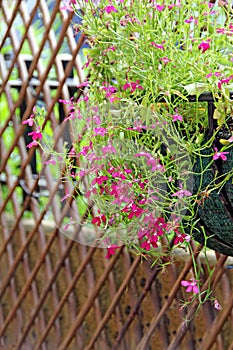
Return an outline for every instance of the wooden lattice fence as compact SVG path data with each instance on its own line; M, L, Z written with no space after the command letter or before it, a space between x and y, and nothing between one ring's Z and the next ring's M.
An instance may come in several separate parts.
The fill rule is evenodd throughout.
M157 266L151 267L153 261L145 261L121 248L110 260L106 260L104 250L79 243L83 235L81 225L77 225L71 239L65 238L61 229L67 210L78 210L62 204L61 199L65 194L60 174L55 174L43 165L43 156L40 150L28 149L27 128L21 122L28 119L36 104L45 109L45 122L51 131L50 136L58 150L61 137L66 139L69 144L73 134L63 129L62 122L69 112L68 106L58 103L59 99L68 100L78 92L77 85L84 80L85 71L81 68L84 62L82 51L84 37L72 29L72 13L60 9L62 5L60 0L9 1L1 0L0 5L0 85L1 90L0 111L1 136L0 145L0 349L57 349L61 350L74 349L118 350L181 349L220 350L233 349L233 327L232 259L210 252L210 265L215 267L212 281L214 294L223 307L221 311L216 310L209 300L197 311L198 303L186 307L180 302L188 298L180 284L181 280L187 278L192 268L192 259L182 251L166 269L162 270ZM209 276L201 251L197 249L198 262L203 268L203 286L208 286Z

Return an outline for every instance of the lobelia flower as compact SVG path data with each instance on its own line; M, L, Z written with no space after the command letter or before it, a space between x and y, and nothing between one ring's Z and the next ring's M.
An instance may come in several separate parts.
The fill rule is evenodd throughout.
M164 45L162 44L158 44L154 42L151 42L151 45L159 49L164 50Z
M231 80L233 79L233 75L230 76L226 78L222 78L224 79L219 80L218 84L218 88L221 89L222 88L222 84L228 84L230 81Z
M97 176L94 180L93 178L92 185L98 184L99 185L103 185L101 184L109 179L107 176Z
M40 131L40 127L38 127L36 131L33 131L27 134L30 136L32 136L33 141L40 139L42 139L42 133Z
M104 6L104 11L108 14L110 14L112 12L117 12L117 10L114 6L110 5L109 5L105 7Z
M112 244L113 245L109 245L107 248L107 253L105 257L107 259L108 259L113 255L114 255L117 248L119 248L119 246Z
M155 4L154 7L158 12L161 12L165 9L165 5L163 4L164 5Z
M182 198L186 196L191 196L192 194L191 192L182 188L182 185L179 186L180 188L181 189L171 195L173 198L173 196L177 196L178 198Z
M108 132L106 128L98 127L100 128L96 128L92 129L94 130L94 136L101 135L99 136L103 136Z
M34 114L30 115L30 117L22 122L22 124L25 124L23 125L28 124L29 126L33 126L34 124L34 119L33 121Z
M221 310L222 308L220 304L216 298L214 301L214 308L217 310Z
M56 160L52 158L42 163L46 164L45 165L51 164L52 165L56 165Z
M76 3L76 0L72 0L68 1L69 0L63 0L64 6L60 7L60 10L66 10L70 12L74 12L74 10L72 6L73 5L77 4Z
M139 86L140 81L138 80L134 81L136 82L129 82L124 85L123 86L123 90L131 89L130 92L131 93L135 92L137 89L140 90L144 90L144 89L140 84Z
M230 153L228 152L219 152L217 148L215 146L214 148L215 154L213 155L213 159L216 160L220 158L224 161L228 160L227 159L226 154Z
M32 148L33 146L37 146L38 144L38 142L34 140L35 141L33 141L27 145L28 148Z
M174 229L174 231L176 235L174 241L174 245L176 245L180 243L183 243L186 239L187 235L185 234L180 233L178 229L176 229L178 228Z
M190 18L185 20L185 23L194 23L196 26L198 23L197 19L196 19L192 16L190 16Z
M62 197L60 201L62 202L68 198L72 196L72 194L70 194L66 189L65 193L66 193L64 197L63 198Z
M190 281L182 280L181 283L182 286L187 287L186 290L186 292L194 292L192 293L197 294L199 293L199 289L197 285L197 281L193 278L191 278Z
M96 224L98 226L102 225L100 224L102 223L106 223L106 216L104 215L99 215L101 216L94 217L92 220L92 224Z
M107 146L101 148L101 150L104 156L109 153L110 154L116 154L117 152L115 148L109 143Z
M206 39L208 40L204 40L199 44L198 49L203 53L207 51L210 47L210 39Z
M170 62L172 62L170 61L172 60L167 57L162 57L161 60L164 64L165 65L169 63Z
M146 250L149 251L151 246L149 238L148 240L146 240L143 242L142 242L140 246L141 246L141 248Z
M177 113L171 116L173 117L172 121L174 122L178 121L182 121L183 119L183 117L179 114Z

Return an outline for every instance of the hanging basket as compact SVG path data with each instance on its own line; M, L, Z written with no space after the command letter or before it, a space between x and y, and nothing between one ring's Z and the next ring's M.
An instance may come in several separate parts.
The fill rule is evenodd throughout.
M220 190L206 191L206 188L214 181L216 172L218 171L220 175L226 174L233 169L233 147L231 147L227 156L227 161L217 160L213 164L203 175L195 175L194 180L194 193L202 193L202 197L197 205L197 213L200 220L197 225L198 229L194 234L194 238L199 242L206 245L210 248L222 254L233 256L233 189L232 176ZM202 157L197 160L194 166L194 174L201 174L201 169L205 169L212 160L212 158L207 156L212 150L207 148L201 153L207 157ZM202 226L205 230L207 237L204 237ZM217 139L215 143L219 143Z
M197 215L199 220L197 224L197 228L194 232L194 239L200 243L218 252L226 255L233 256L233 176L231 176L222 188L221 186L217 189L211 190L211 184L217 184L216 175L218 172L218 180L219 176L223 179L233 168L233 147L228 148L227 160L218 159L213 162L211 167L204 171L201 169L206 169L213 159L212 156L208 156L213 152L213 148L216 147L217 149L221 148L220 139L228 139L231 137L233 129L233 120L231 119L228 123L228 127L222 127L217 133L214 141L211 147L203 149L199 158L195 160L194 169L194 182L193 193L195 194L200 193L200 200L196 205ZM213 119L214 105L212 100L208 99L209 134L206 137L205 143L212 136L216 129L217 125L216 121Z

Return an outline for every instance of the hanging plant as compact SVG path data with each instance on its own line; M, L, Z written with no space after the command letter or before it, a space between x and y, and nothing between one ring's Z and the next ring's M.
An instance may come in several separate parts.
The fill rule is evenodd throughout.
M69 1L68 9L79 15L82 8L82 24L76 29L84 32L89 48L84 50L87 58L85 66L89 71L88 78L77 88L82 89L82 95L76 100L64 101L70 108L70 113L63 123L69 123L73 139L71 147L63 153L51 151L53 162L63 161L64 186L70 188L63 200L72 197L85 212L85 224L88 229L95 226L96 234L88 238L90 243L107 248L107 258L114 254L118 246L124 245L140 254L158 259L180 246L193 254L191 241L192 237L205 246L233 256L233 210L233 170L233 122L232 115L233 52L232 41L233 29L231 4L224 1L213 2L171 1L158 2L145 0L137 1ZM192 282L183 281L182 285L195 294L200 292L198 276L200 272L195 268ZM39 144L45 147L39 136L40 132L34 132L32 146ZM43 124L37 117L32 116L37 128ZM80 221L75 215L70 220L75 223Z

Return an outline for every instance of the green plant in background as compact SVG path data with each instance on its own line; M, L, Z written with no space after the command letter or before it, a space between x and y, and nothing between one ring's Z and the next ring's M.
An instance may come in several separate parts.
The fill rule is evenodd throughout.
M69 7L83 9L83 20L80 28L86 35L90 48L86 49L87 61L85 66L90 72L88 80L82 83L84 94L78 101L69 101L71 111L65 122L70 124L75 139L69 152L58 153L46 147L54 161L62 160L65 165L64 179L67 190L64 200L72 197L79 205L82 200L85 209L91 205L94 216L87 216L87 227L95 226L97 232L93 243L107 248L107 258L114 254L118 246L124 245L145 257L150 256L163 264L165 255L180 246L187 250L194 257L191 238L195 238L205 246L220 250L224 248L218 242L230 240L228 254L233 252L233 243L230 237L233 227L229 215L232 204L232 158L233 127L231 101L233 52L232 47L233 25L231 21L232 5L223 1L214 3L199 1L135 1L71 1ZM194 258L194 275L190 281L182 281L182 285L203 303L211 294L210 290L201 291L200 270ZM33 122L36 126L30 147L40 144L43 132L36 116ZM215 110L211 121L207 103L197 101L202 94L213 101ZM226 235L218 236L218 220ZM227 194L228 205L222 204L222 196ZM208 214L208 207L214 212L213 218ZM78 222L78 217L72 216L71 222ZM221 215L214 215L217 210Z

